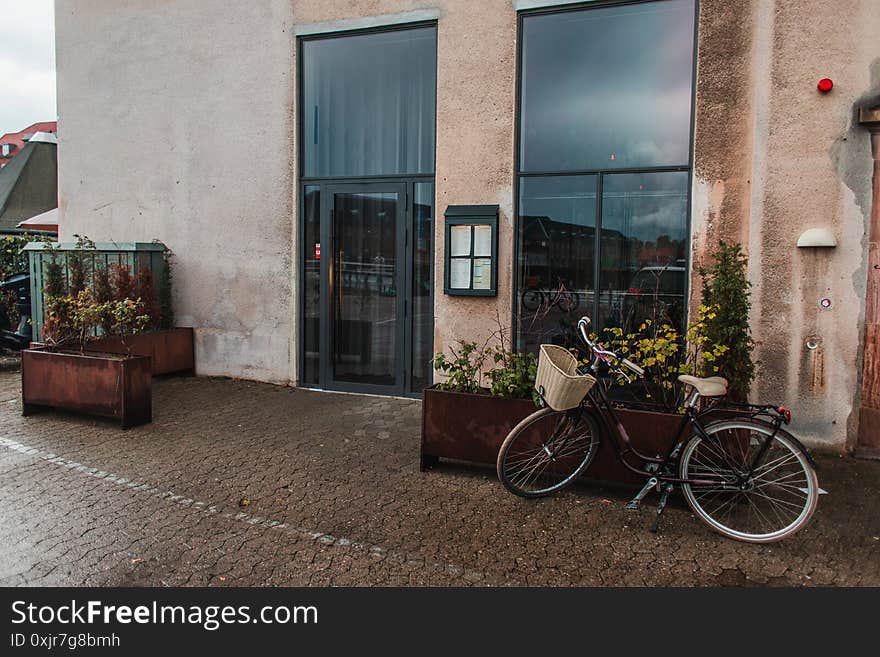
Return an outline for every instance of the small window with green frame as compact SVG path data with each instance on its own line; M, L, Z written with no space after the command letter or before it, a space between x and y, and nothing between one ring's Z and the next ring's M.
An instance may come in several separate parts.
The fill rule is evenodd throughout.
M497 295L497 241L498 205L471 205L469 206L448 206L445 215L445 259L444 290L447 295L492 296Z

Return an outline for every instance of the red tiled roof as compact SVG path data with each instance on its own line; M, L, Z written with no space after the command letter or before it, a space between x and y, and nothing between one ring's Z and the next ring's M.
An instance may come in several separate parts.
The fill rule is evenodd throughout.
M46 132L57 133L57 121L41 122L35 123L20 131L12 133L6 133L0 137L0 145L5 144L13 144L14 148L8 157L4 157L0 154L0 167L5 164L24 146L25 142L23 138L26 135L31 135L36 132Z

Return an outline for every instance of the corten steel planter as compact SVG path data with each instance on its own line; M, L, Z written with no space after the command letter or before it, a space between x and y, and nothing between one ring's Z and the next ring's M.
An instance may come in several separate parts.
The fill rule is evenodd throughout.
M23 415L29 415L46 408L51 408L110 418L119 421L123 429L150 422L152 414L151 401L151 369L150 358L146 356L122 356L114 354L51 352L40 349L28 349L21 352Z
M536 410L534 403L530 400L500 398L484 394L474 394L443 391L432 387L424 390L422 413L421 468L435 464L438 458L445 458L468 461L476 463L494 464L501 445L508 433L520 420Z
M124 340L117 336L96 338L86 343L84 349L86 353L99 353L125 355L130 354L151 357L153 376L177 373L194 374L194 330L188 327L174 328L126 336ZM32 342L31 348L42 348L46 343Z
M448 392L429 387L423 394L421 452L421 469L431 466L440 458L452 459L494 466L500 447L510 430L522 419L537 409L531 400L504 399L488 395ZM640 410L618 409L618 414L636 448L649 456L667 453L683 416L673 414ZM603 435L597 454L584 476L591 480L625 483L643 483L643 479L625 468L618 460L611 435ZM638 465L638 459L631 459L630 464Z
M118 354L131 354L151 357L153 375L162 375L174 373L194 373L194 334L192 328L181 327L126 336L124 340L116 336L104 337L88 342L85 351Z
M665 456L669 451L682 419L682 415L661 412L620 408L615 410L629 436L634 448L646 456ZM617 437L604 432L593 462L584 474L586 478L594 480L631 484L643 484L645 479L627 469L618 459L615 444ZM638 467L642 464L634 455L629 454L625 457L629 464ZM689 436L690 432L686 429L684 436Z

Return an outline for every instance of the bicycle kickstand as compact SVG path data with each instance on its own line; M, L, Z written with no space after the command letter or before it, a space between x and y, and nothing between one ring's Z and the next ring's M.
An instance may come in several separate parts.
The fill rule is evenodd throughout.
M657 533L659 528L660 518L665 508L669 494L673 489L671 482L663 485L657 509L657 515L650 529L651 533Z

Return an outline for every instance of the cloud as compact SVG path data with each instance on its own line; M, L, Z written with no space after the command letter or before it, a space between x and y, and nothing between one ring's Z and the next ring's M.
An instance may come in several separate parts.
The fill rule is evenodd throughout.
M0 103L0 134L21 130L34 122L54 120L57 116L56 103L54 26L54 0L0 0L0 14L3 18L4 34L0 44L0 77L3 97Z

